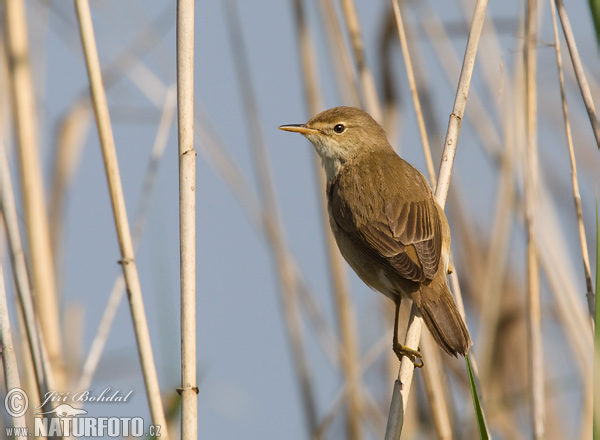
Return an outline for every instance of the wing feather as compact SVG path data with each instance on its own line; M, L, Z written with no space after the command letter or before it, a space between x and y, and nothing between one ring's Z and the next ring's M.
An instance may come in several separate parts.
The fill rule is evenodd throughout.
M442 239L441 224L433 195L422 175L418 174L418 180L407 183L406 179L414 179L415 174L410 172L412 167L394 154L395 157L387 157L370 166L372 171L368 180L350 164L346 165L329 185L328 194L330 212L336 224L352 237L355 245L362 247L370 257L381 261L390 266L406 279L421 282L434 277L439 265ZM412 202L406 202L408 186L415 191L410 195ZM373 197L373 194L386 195L388 197Z

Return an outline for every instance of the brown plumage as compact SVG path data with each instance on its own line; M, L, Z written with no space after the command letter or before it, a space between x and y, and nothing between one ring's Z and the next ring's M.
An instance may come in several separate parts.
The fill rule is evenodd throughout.
M397 155L390 145L383 130L367 113L353 107L337 107L318 114L305 124L280 126L283 130L299 132L309 139L321 157L327 176L327 191L330 225L342 255L357 274L367 285L394 300L397 305L395 329L398 309L402 296L410 298L419 309L426 324L440 347L453 356L465 355L471 343L468 331L456 307L446 282L450 244L450 232L446 217L421 173ZM408 355L414 359L421 354L399 345L394 334L394 349L398 355Z

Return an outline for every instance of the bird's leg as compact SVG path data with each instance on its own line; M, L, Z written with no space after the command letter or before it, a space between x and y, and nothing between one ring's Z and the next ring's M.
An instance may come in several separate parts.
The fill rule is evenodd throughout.
M393 337L393 350L401 362L403 356L407 356L412 362L415 368L422 368L424 364L422 359L422 355L419 350L414 350L409 347L400 344L398 340L398 327L399 315L401 300L399 297L395 302L396 306L395 311L394 332Z

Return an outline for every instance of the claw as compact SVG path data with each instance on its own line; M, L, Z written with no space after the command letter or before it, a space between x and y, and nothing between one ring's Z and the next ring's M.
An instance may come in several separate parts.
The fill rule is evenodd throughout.
M421 352L418 350L410 349L412 348L396 343L393 345L393 349L401 362L403 356L407 356L413 364L415 368L422 368L424 365Z

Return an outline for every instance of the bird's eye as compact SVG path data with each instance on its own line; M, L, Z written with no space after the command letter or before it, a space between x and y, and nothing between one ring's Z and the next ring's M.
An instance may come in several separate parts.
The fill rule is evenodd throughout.
M345 128L346 127L342 124L338 124L334 126L334 132L338 133L339 134L343 132L344 132Z

